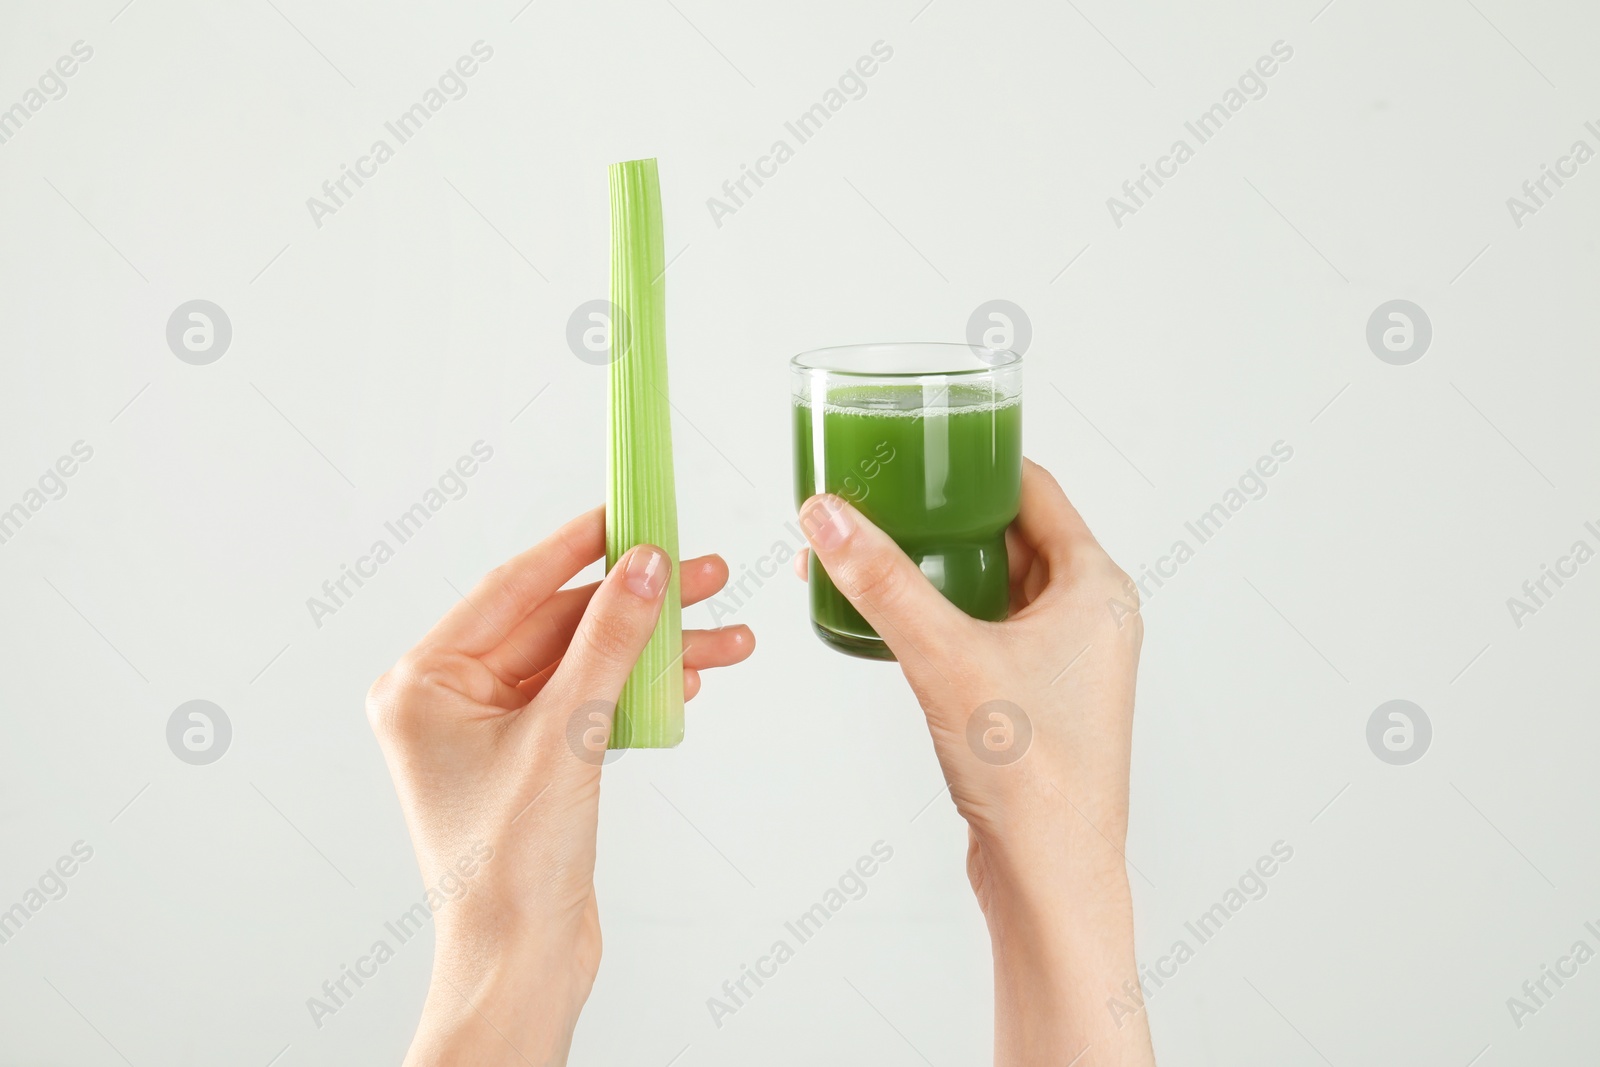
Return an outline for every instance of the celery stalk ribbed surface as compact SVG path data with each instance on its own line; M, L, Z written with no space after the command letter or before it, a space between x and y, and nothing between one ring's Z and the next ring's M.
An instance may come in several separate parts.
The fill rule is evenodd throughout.
M611 748L660 748L676 746L683 738L684 718L679 554L664 319L664 251L657 160L645 159L614 164L609 167L612 233L611 296L614 312L611 331L612 357L609 367L608 468L606 531L608 570L631 546L652 543L668 553L674 564L658 626L623 690L609 739Z

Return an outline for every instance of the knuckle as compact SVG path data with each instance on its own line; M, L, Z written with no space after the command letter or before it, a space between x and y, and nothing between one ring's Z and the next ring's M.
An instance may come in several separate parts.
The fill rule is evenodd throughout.
M626 658L631 654L637 641L637 621L625 612L607 611L598 614L587 620L579 629L582 641L593 656L604 662L612 662Z
M365 708L368 722L375 735L381 739L399 735L401 723L401 708L405 706L404 694L408 688L403 680L402 666L398 663L393 667L377 678L370 687L365 700Z
M515 572L508 562L503 562L488 570L478 584L479 588L494 591L494 595L498 595L515 581Z
M1140 590L1132 578L1107 556L1096 553L1093 557L1080 559L1065 583L1070 594L1075 601L1100 605L1115 601L1128 611L1138 612L1142 601Z
M533 584L533 580L525 568L519 568L508 561L495 566L486 575L480 586L487 590L487 597L493 608L499 608L502 603L517 604L532 596L529 587Z
M1118 570L1115 576L1109 574L1098 585L1092 602L1084 605L1086 610L1092 611L1096 629L1114 643L1130 644L1136 648L1142 641L1144 626L1142 598L1136 585Z
M1101 635L1111 642L1142 634L1142 604L1139 591L1132 581L1108 561L1104 566L1090 564L1065 584L1058 603L1071 629L1088 634Z
M905 587L902 573L893 560L884 554L876 554L853 562L846 569L844 575L847 593L851 598L864 600L870 605L880 610L888 610L897 600Z
M1136 611L1142 606L1142 598L1139 588L1130 576L1116 564L1107 560L1108 569L1104 581L1113 596L1119 592L1132 608Z
M1142 647L1145 630L1144 618L1142 613L1131 618L1128 630L1128 639L1130 643L1136 650Z
M403 740L414 736L427 719L426 710L431 704L430 696L438 691L456 686L460 673L447 657L427 650L412 650L371 684L364 704L369 724L379 738Z
M391 699L395 686L391 669L378 677L370 685L365 698L365 706L370 719L378 709L382 708Z

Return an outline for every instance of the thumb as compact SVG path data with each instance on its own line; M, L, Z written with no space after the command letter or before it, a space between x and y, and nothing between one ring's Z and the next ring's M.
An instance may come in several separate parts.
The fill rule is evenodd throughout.
M556 670L546 688L570 702L602 701L614 706L635 664L654 632L673 567L670 557L657 547L641 543L625 553L595 591Z
M801 524L817 558L835 584L885 641L903 665L914 664L918 658L935 663L956 649L970 628L971 620L926 579L919 568L890 537L842 498L829 494L811 497L801 509Z

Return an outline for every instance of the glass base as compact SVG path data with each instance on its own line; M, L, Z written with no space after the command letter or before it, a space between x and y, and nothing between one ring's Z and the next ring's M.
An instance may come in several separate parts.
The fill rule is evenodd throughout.
M834 650L859 658L887 661L895 661L896 657L881 638L871 638L829 630L813 620L812 627L817 636L827 645Z

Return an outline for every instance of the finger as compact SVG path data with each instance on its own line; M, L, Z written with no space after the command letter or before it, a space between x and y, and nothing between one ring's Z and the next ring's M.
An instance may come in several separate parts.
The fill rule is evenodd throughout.
M818 559L833 582L881 636L903 665L916 658L943 657L970 629L972 620L947 600L891 538L840 497L830 495L812 496L801 509L801 524Z
M809 576L809 567L810 549L801 549L794 558L792 565L792 569L795 576L803 581L808 580Z
M538 695L543 683L537 678L531 678L516 689L510 689L510 697L504 701L493 701L508 709L517 709ZM698 668L686 664L683 668L683 700L690 701L701 689L701 679ZM753 634L743 653L725 662L715 662L708 667L725 667L747 657L755 647L755 638ZM682 636L687 642L694 633L706 632L706 630L691 630Z
M720 555L714 553L684 561L679 565L680 575L682 606L687 607L705 600L719 592L725 585L729 576L729 567Z
M627 551L593 594L569 645L545 688L561 695L570 706L596 700L615 705L632 668L654 632L672 570L671 560L662 549L643 543Z
M1036 554L1031 544L1026 541L1014 524L1005 530L1008 566L1008 582L1014 586L1019 585L1027 576L1036 558Z
M1014 525L1005 532L1008 560L1008 578L1010 614L1014 616L1037 598L1046 587L1049 579L1048 568L1043 560L1023 538Z
M482 704L497 707L506 711L515 711L526 707L531 696L516 684L509 684L480 667L476 672L471 693L472 698Z
M567 523L544 541L489 572L440 620L424 639L425 644L478 657L506 640L507 635L583 568L605 555L604 508L596 508Z
M551 669L571 640L578 623L600 582L559 591L508 634L501 643L479 658L501 680L513 685L542 671ZM712 554L685 561L680 566L682 604L688 606L714 596L726 582L729 568L719 555Z
M740 624L718 629L684 631L683 635L684 645L683 663L685 667L696 670L727 666L741 662L750 656L755 646L754 635L747 625Z
M1019 509L1016 527L1024 540L1054 568L1066 567L1075 553L1088 551L1103 552L1099 544L1056 480L1047 470L1026 458L1023 463Z

